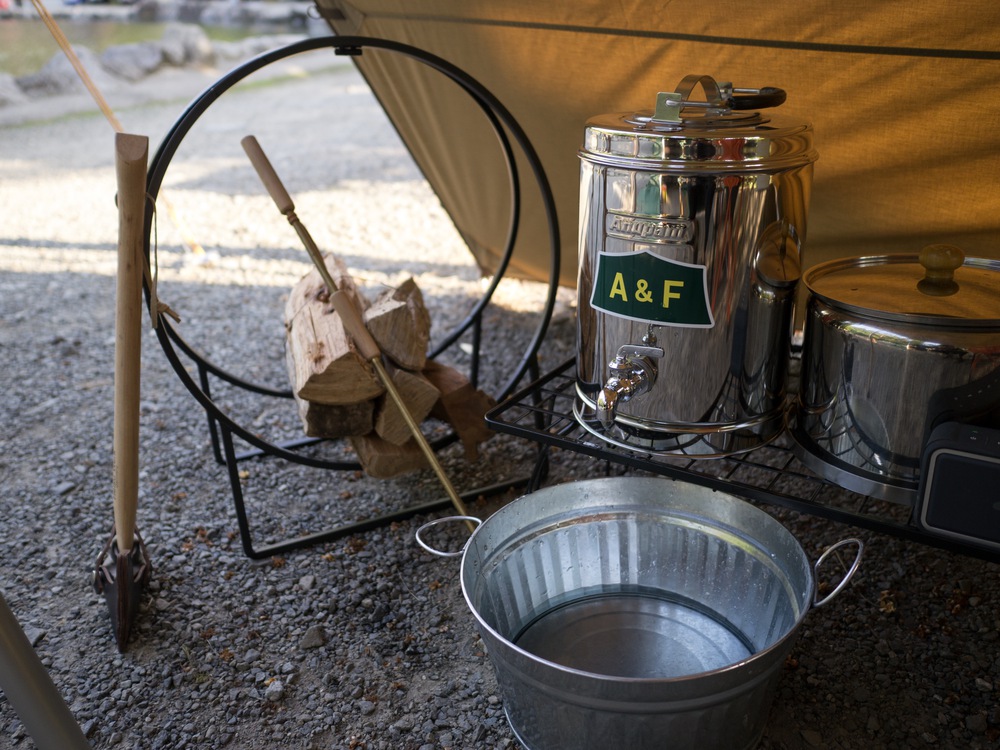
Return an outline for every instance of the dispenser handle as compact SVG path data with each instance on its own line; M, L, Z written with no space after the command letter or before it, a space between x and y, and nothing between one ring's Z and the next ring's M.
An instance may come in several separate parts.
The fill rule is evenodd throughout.
M786 101L786 91L776 87L763 87L759 89L733 89L733 95L728 102L731 109L736 110L747 110L778 107Z
M719 83L710 75L687 75L680 81L675 92L658 92L653 118L653 122L678 123L682 122L681 111L685 108L690 107L725 113L734 110L754 110L779 106L786 101L786 91L776 87L763 87L758 89L744 88L734 88L731 83ZM700 85L706 97L704 101L691 99L694 89Z
M681 122L681 110L686 107L695 107L715 109L726 109L726 103L719 85L712 76L704 75L696 75L692 74L684 77L678 85L676 92L661 92L657 94L656 103L652 120L656 122L677 123ZM703 101L692 100L691 95L695 87L700 84L707 100Z

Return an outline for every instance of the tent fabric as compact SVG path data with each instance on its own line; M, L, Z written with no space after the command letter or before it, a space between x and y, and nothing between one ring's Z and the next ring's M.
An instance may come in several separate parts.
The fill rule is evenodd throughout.
M822 0L814 4L688 0L670 2L585 0L541 4L525 0L317 0L319 11L336 34L377 37L410 45L443 58L479 81L510 111L539 154L556 200L561 238L561 284L576 284L580 166L578 153L587 119L600 114L651 110L658 91L673 91L685 74L706 74L741 87L777 86L788 93L781 115L813 122L817 152L803 267L836 257L919 251L926 244L942 242L958 245L969 255L1000 259L1000 34L1000 5L993 0L861 2L857 0ZM490 273L507 236L511 189L497 140L474 101L435 70L389 51L366 51L356 62L484 271ZM542 203L525 164L518 163L524 188L522 224L510 273L547 280L551 256Z

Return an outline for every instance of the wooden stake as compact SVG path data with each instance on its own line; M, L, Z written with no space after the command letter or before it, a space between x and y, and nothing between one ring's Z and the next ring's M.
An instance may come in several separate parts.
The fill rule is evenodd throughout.
M140 366L142 312L143 244L148 146L148 137L118 133L115 138L118 212L119 216L117 288L116 297L113 466L114 512L119 555L128 556L133 546L138 502Z

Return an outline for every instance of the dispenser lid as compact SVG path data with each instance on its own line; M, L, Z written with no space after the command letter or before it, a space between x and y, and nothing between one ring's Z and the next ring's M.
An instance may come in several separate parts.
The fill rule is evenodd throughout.
M801 166L816 161L811 124L804 122L788 122L759 112L783 104L787 96L782 89L771 87L756 89L735 88L729 83L718 83L708 75L688 75L678 84L676 92L658 92L653 110L621 114L598 115L586 123L582 158L599 162L646 169L697 171L774 171ZM697 86L704 91L704 99L694 96Z

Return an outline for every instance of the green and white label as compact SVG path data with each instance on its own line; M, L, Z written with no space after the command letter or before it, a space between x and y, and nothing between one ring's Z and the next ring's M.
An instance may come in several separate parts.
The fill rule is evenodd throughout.
M686 327L713 327L714 320L709 302L705 266L685 263L660 257L647 250L629 253L599 253L591 302L592 307L616 316L659 325Z

